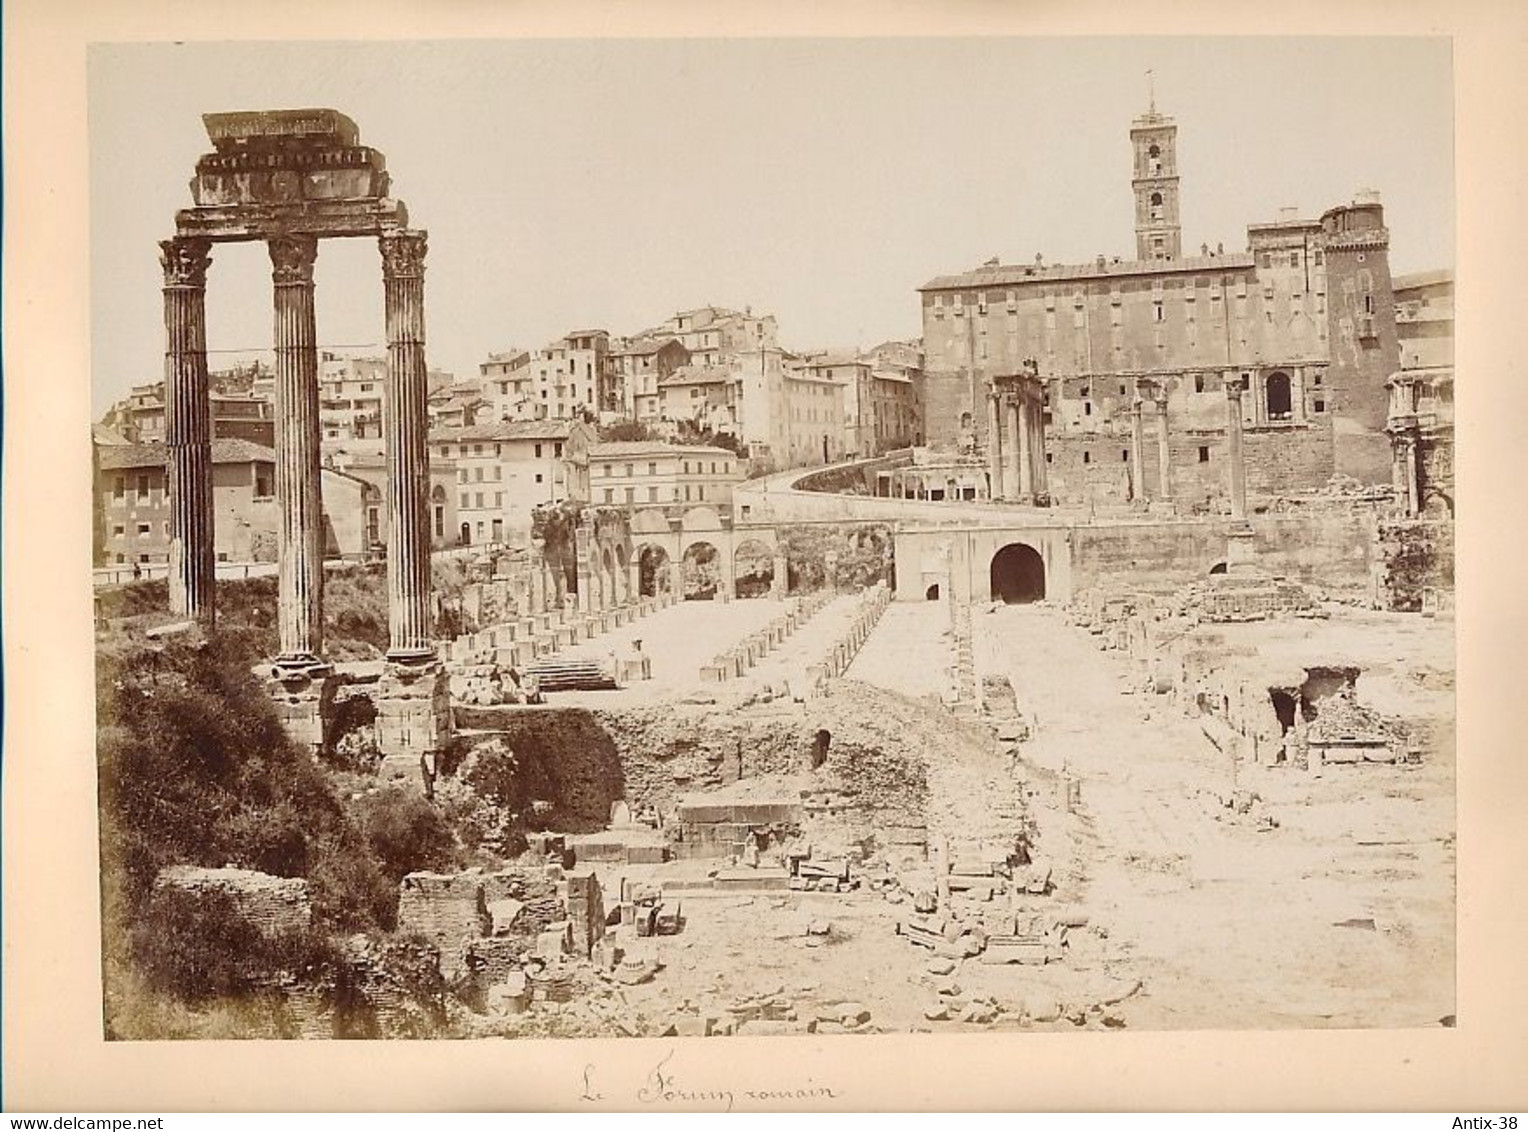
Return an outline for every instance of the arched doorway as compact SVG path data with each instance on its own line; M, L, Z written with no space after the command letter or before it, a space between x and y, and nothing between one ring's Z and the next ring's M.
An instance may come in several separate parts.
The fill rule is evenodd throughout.
M1265 401L1268 420L1289 420L1292 415L1292 404L1291 381L1288 375L1280 371L1269 374L1265 379Z
M734 553L734 595L739 599L763 597L770 593L774 578L774 556L770 547L760 540L750 538L739 544Z
M682 568L683 588L679 598L686 601L715 599L719 586L721 563L717 548L709 542L699 541L692 544L685 550L681 560Z
M999 550L992 559L990 570L990 590L992 600L1012 604L1021 604L1043 599L1045 595L1045 569L1043 559L1033 547L1020 543L1011 543Z
M1225 574L1227 571L1227 563L1224 561L1219 561L1212 565L1209 571L1210 575Z
M928 586L925 595L925 599L929 601L936 601L940 599L940 586L937 582Z
M472 541L471 534L471 527L470 522L463 521L460 525L460 541L459 545L466 546L470 546Z
M671 590L670 562L668 553L664 548L651 544L645 544L638 550L639 584L640 597L656 597Z

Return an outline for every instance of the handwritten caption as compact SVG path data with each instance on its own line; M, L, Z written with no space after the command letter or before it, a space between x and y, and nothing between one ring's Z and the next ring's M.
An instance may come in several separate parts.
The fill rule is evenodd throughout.
M715 1108L729 1112L738 1106L773 1105L794 1102L841 1100L843 1094L829 1086L817 1083L808 1078L799 1085L788 1083L773 1084L768 1087L742 1088L731 1085L696 1086L682 1081L674 1062L678 1051L671 1048L633 1089L629 1081L623 1089L620 1081L605 1085L601 1069L592 1062L584 1066L579 1100L586 1104L618 1104L630 1099L646 1107L689 1107Z

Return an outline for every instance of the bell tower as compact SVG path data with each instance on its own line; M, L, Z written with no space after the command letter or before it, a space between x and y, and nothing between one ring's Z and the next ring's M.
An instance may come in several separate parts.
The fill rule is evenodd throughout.
M1134 161L1132 181L1135 203L1135 223L1137 238L1137 258L1141 260L1178 260L1181 256L1181 234L1179 204L1179 182L1176 158L1176 125L1173 118L1157 113L1153 89L1150 93L1148 113L1134 119L1130 132Z

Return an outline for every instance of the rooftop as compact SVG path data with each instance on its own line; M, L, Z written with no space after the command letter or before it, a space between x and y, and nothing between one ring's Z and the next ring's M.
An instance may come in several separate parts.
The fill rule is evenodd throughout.
M563 418L532 421L505 421L455 428L440 428L431 430L429 438L431 442L471 442L516 440L565 439L571 434L575 422Z
M734 374L727 367L688 365L678 368L671 374L659 380L660 387L695 385L722 384L734 379Z
M1098 262L1082 265L1045 265L1041 264L984 266L967 273L937 277L917 289L922 292L967 288L994 287L1048 280L1071 280L1250 269L1256 264L1250 253L1225 253L1216 255L1188 257L1177 260L1126 260Z
M1392 290L1397 293L1410 289L1454 283L1454 272L1450 267L1392 276Z
M101 445L99 449L99 466L103 469L130 469L165 466L168 460L168 450L165 444L115 444ZM275 455L272 449L241 439L219 439L211 441L213 464L227 464L261 462L274 463Z
M625 441L597 443L591 446L589 451L591 460L612 457L659 455L716 456L735 457L736 453L727 449L710 445L671 444L663 441Z

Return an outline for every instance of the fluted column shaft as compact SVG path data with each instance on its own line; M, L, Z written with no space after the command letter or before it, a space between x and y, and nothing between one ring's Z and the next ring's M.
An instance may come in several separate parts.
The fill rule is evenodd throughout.
M1242 383L1240 379L1230 379L1226 385L1227 404L1228 474L1228 484L1230 496L1231 515L1234 520L1244 520L1246 515L1245 470L1243 456Z
M429 521L430 475L427 442L427 374L425 354L424 271L427 237L424 231L402 230L379 236L383 268L388 363L384 401L383 428L388 470L388 534L389 660L408 663L424 660L435 654L429 607L431 575L431 543Z
M1037 383L1035 390L1035 404L1033 416L1035 463L1035 489L1038 494L1048 494L1048 467L1046 457L1044 414L1045 399L1044 386Z
M279 516L277 529L279 662L317 664L322 646L323 538L319 402L313 270L318 245L314 237L291 235L271 239L268 245L273 267L275 322L275 432L276 492Z
M989 483L989 489L992 499L1000 498L1004 492L1003 484L1002 425L998 395L994 392L987 395L987 448Z
M1033 462L1032 408L1026 390L1020 390L1015 408L1018 433L1017 457L1018 467L1018 495L1026 502L1032 502L1034 473Z
M1004 399L1003 412L1006 429L1004 449L1004 497L1011 500L1019 499L1020 492L1020 452L1021 448L1018 407L1013 398L1009 396Z
M1419 447L1416 434L1412 433L1405 439L1405 452L1407 507L1407 516L1415 518L1420 512L1419 469Z
M209 400L205 330L205 282L210 259L210 242L198 239L178 238L161 242L166 340L165 369L165 412L170 530L168 585L171 613L212 623L215 616L215 537L212 500L212 467Z
M1142 403L1138 396L1130 405L1130 497L1133 501L1145 498L1146 494L1146 455L1143 449L1146 439L1146 431L1141 419Z
M1158 497L1164 501L1171 499L1170 458L1170 445L1168 415L1168 403L1165 396L1156 398L1158 466Z

